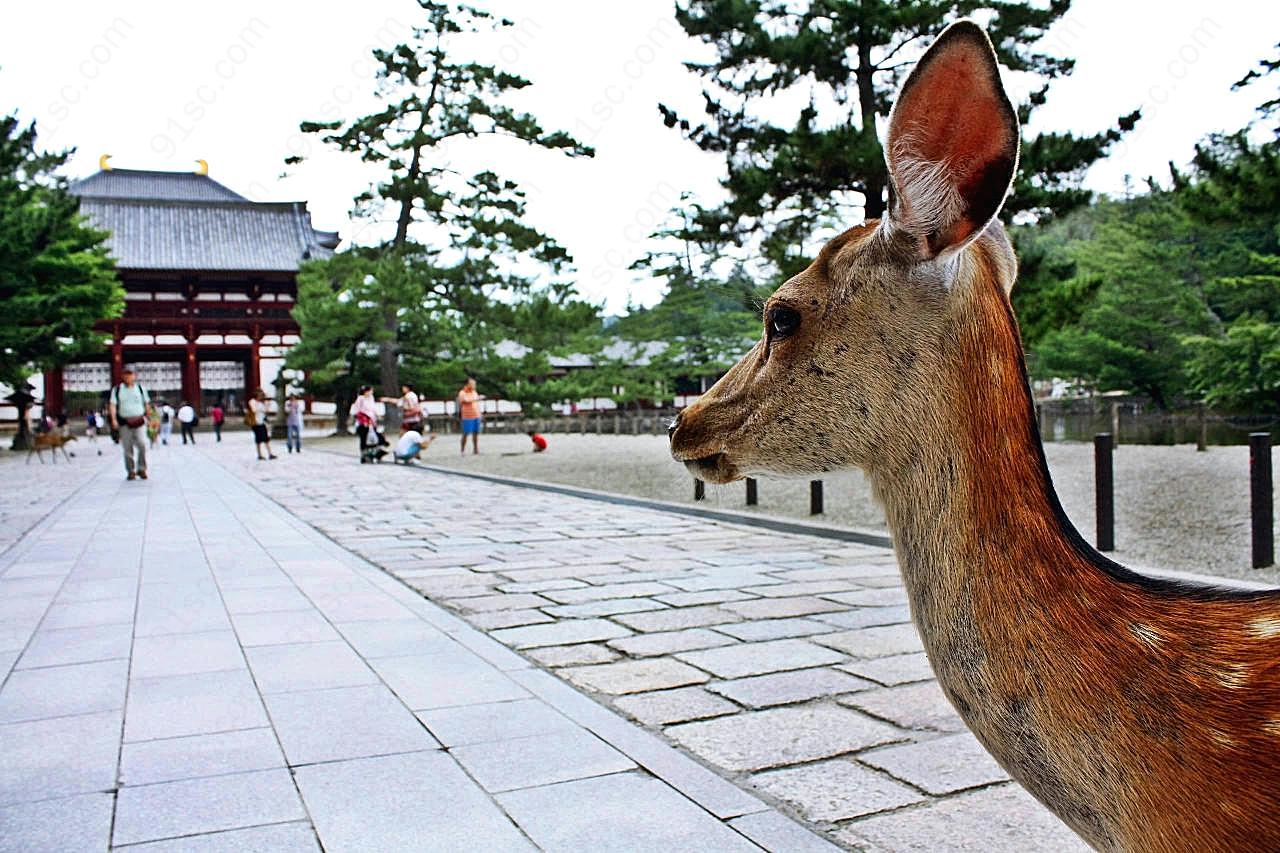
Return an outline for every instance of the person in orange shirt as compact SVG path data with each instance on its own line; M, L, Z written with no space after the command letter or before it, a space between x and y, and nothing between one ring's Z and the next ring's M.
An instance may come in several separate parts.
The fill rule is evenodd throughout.
M478 454L478 436L481 430L482 422L480 403L485 397L477 393L475 377L469 377L457 396L458 409L462 427L461 446L461 451L464 455L468 436L472 437L473 452Z

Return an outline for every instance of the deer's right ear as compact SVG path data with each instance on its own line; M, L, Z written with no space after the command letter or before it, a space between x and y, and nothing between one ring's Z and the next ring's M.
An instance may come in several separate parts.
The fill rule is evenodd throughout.
M1017 117L1001 85L995 53L985 32L971 21L960 21L947 28L924 54L904 84L889 118L886 158L894 191L887 219L891 227L903 229L915 235L923 258L932 258L955 251L979 235L998 212L1012 182L1018 158L1019 132Z

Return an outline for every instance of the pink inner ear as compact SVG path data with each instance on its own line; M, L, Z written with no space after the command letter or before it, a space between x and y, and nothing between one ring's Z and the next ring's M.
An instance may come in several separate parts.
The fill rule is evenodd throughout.
M944 32L922 58L905 85L891 116L887 155L899 202L894 217L921 240L929 257L968 240L998 211L1017 163L1017 118L1004 96L992 49L984 33L971 24L958 24Z
M903 144L902 150L896 145L890 149L891 160L903 156L935 163L947 163L953 171L955 184L963 196L968 179L981 174L986 164L1005 157L1010 142L1005 131L1004 109L997 80L992 81L988 60L977 45L961 40L928 58L928 66L919 70L903 94L894 113L890 136Z

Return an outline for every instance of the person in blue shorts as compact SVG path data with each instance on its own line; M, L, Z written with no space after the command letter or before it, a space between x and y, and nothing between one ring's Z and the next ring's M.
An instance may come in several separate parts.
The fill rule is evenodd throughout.
M469 377L457 396L458 409L462 427L461 452L465 455L467 437L471 436L472 440L473 452L478 454L478 436L482 427L482 419L480 407L480 401L486 398L478 394L474 377Z

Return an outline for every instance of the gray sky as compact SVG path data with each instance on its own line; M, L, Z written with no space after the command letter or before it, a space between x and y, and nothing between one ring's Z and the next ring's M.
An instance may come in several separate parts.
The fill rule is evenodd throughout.
M0 108L37 121L44 147L76 147L69 174L80 177L96 170L99 155L110 152L117 167L184 170L207 158L211 176L255 200L307 200L317 225L366 243L379 237L379 225L362 226L347 219L352 197L367 185L371 175L350 158L324 151L296 131L299 120L351 115L373 103L370 48L403 40L418 8L411 0L224 2L64 2L11 4L0 32ZM645 248L645 237L685 190L714 201L721 164L662 125L655 104L660 100L695 116L700 110L700 83L680 62L707 56L706 48L682 36L668 0L605 2L582 0L492 0L483 5L518 21L515 29L473 41L475 54L534 80L516 104L535 113L547 128L564 128L598 149L594 160L573 159L500 140L468 141L441 155L460 169L492 168L525 184L531 220L565 245L577 259L579 290L616 311L630 298L649 304L660 296L661 286L625 269ZM1210 130L1234 130L1248 121L1263 92L1231 93L1229 87L1280 39L1280 4L1271 1L1154 2L1080 0L1047 38L1056 53L1077 58L1076 73L1055 85L1033 128L1094 132L1139 106L1145 118L1111 158L1092 169L1086 183L1096 190L1119 192L1125 176L1167 175L1166 161L1186 162L1196 141ZM282 179L283 159L292 152L314 155ZM1008 80L1015 99L1024 84Z

